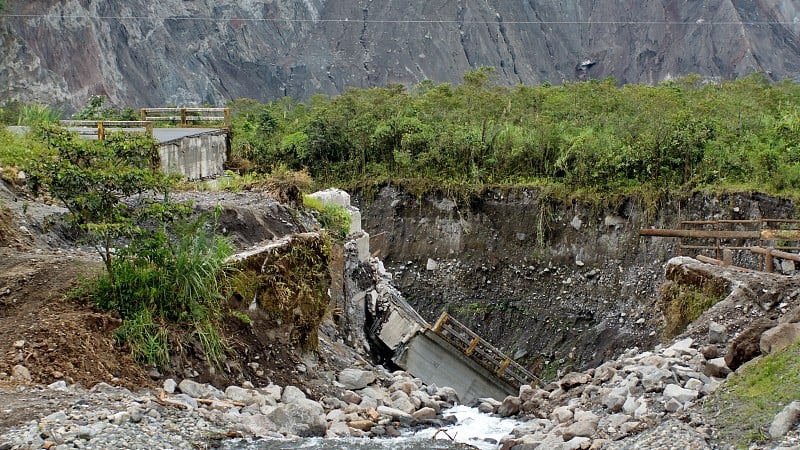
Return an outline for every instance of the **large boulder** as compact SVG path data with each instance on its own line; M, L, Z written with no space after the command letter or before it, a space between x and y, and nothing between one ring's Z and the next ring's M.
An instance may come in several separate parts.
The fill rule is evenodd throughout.
M780 412L776 416L771 424L768 432L772 439L778 439L784 436L793 428L800 416L800 402L794 401L788 405Z
M737 336L729 346L725 358L725 362L729 369L733 371L739 368L743 364L761 354L760 343L761 337L764 332L775 326L775 321L764 318L761 318L753 322L753 324Z
M695 390L683 388L675 384L668 384L665 388L663 393L665 400L674 399L683 404L684 403L697 399L699 392Z
M576 372L572 372L565 375L558 383L560 388L565 391L578 386L589 383L593 377L587 373Z
M304 437L313 436L325 436L327 429L327 423L322 405L312 400L304 399L295 399L293 403L282 404L277 407L267 416L271 422L275 424L280 430L285 431L293 435Z
M782 323L762 333L760 341L760 349L763 354L767 354L780 351L792 345L800 339L800 323Z
M345 389L352 390L358 390L366 387L375 381L376 377L373 372L356 369L352 369L348 368L339 373L338 378L339 383L341 383Z
M304 392L298 388L294 386L286 386L283 390L280 400L284 403L295 403L301 400L305 400L306 396Z

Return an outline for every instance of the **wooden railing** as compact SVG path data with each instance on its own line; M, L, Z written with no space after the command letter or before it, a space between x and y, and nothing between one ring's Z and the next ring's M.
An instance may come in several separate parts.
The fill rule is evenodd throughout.
M484 340L478 335L444 311L431 330L460 350L465 355L499 377L504 381L517 388L523 384L538 385L540 380L530 372Z
M163 122L170 122L178 124L182 127L214 126L220 123L222 128L230 128L231 124L230 108L179 108L140 108L140 117L142 121Z
M152 122L144 121L122 121L68 120L63 120L59 122L64 126L82 135L89 136L96 136L98 140L104 140L107 133L113 132L143 133L153 137L153 126Z
M734 253L743 251L753 255L759 255L763 258L759 270L774 272L774 258L777 258L800 262L800 255L789 251L800 251L800 219L770 219L764 218L755 220L715 220L681 221L679 229L641 229L639 235L678 238L677 255L682 255L686 252L697 259L708 263L725 266L734 266ZM707 254L713 254L713 258Z

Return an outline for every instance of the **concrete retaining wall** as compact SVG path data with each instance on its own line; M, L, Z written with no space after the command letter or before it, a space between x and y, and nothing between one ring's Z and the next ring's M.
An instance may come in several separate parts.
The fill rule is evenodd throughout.
M159 152L161 168L165 173L178 173L191 180L217 176L224 173L224 164L227 158L227 130L216 130L205 133L161 143L159 147Z

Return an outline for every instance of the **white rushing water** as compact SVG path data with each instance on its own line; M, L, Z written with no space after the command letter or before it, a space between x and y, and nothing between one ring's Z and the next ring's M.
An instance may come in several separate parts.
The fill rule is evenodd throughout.
M358 439L354 438L334 439L312 438L293 440L279 440L267 439L247 440L237 439L223 442L222 448L227 449L287 450L292 449L345 450L463 450L469 446L485 450L497 450L503 437L508 435L520 422L516 420L500 418L481 413L477 409L464 406L456 406L442 412L444 416L453 415L459 420L456 424L440 428L430 428L406 434L398 438Z
M499 446L500 439L510 434L512 430L521 423L516 420L502 418L481 413L476 408L459 405L442 412L444 416L453 415L459 420L456 424L439 430L435 429L427 429L419 431L414 434L415 438L430 438L434 437L438 440L448 440L452 438L455 442L468 444L483 450L496 450Z

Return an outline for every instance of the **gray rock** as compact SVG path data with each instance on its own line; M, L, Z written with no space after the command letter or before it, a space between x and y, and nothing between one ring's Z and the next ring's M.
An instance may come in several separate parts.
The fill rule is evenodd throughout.
M703 388L703 382L699 379L692 378L694 379L690 379L686 382L684 387L687 389L696 391L700 392Z
M487 414L492 414L496 411L495 407L491 404L487 402L480 402L477 407L479 411L479 412Z
M376 380L375 374L371 371L367 371L356 369L352 369L348 368L339 373L338 378L339 383L341 383L345 389L352 390L357 390L365 388Z
M256 403L259 398L264 397L254 391L249 389L245 389L234 385L227 387L224 394L226 399L236 402L244 403L246 405Z
M522 403L519 397L513 396L507 396L497 410L498 415L502 417L508 417L519 413Z
M560 446L560 449L567 450L573 450L588 449L591 444L591 439L588 437L577 436L570 439Z
M590 382L592 378L588 373L575 372L571 372L564 376L558 383L561 388L565 391L571 389L580 385L586 384Z
M668 384L664 390L664 396L667 400L670 399L674 399L678 401L682 404L697 399L698 395L699 395L698 391L683 388L675 384Z
M184 379L178 384L178 388L181 392L194 398L209 398L209 393L208 386L204 384L199 383L189 379Z
M269 419L266 415L260 414L243 414L233 422L235 422L248 433L254 436L259 437L272 436L270 435L278 430L278 426Z
M597 430L598 420L580 420L582 421L577 421L563 429L562 437L566 442L577 436L586 437L592 436Z
M615 412L619 412L622 408L626 401L628 393L626 388L620 387L612 390L606 397L604 404L610 411Z
M401 391L397 391L392 394L392 401L391 406L394 408L399 409L409 414L413 413L417 409L408 396L405 392Z
M350 429L346 422L337 422L330 423L330 426L326 432L325 437L328 438L339 438L352 436L351 435Z
M671 412L677 412L681 410L682 410L683 404L677 400L673 398L670 398L665 404L664 406L666 411Z
M459 401L458 394L454 388L448 387L444 387L437 389L436 394L442 400L448 403L453 404L457 403Z
M177 389L177 384L174 379L170 378L164 381L162 386L165 392L170 394L174 394L176 387Z
M564 424L572 420L574 415L572 410L565 406L561 406L554 409L550 415L551 420L561 424Z
M340 409L335 409L328 412L326 416L326 420L330 422L342 422L346 421L347 417L346 413Z
M273 398L276 402L281 400L282 396L282 387L274 384L271 384L263 388L259 388L259 392L260 392Z
M780 351L800 340L800 323L782 323L773 328L766 331L761 335L760 342L760 349L763 354L767 354Z
M672 344L667 350L671 350L679 355L694 355L697 351L691 347L695 341L691 338L686 338ZM667 354L665 350L665 355Z
M624 414L612 414L602 418L599 422L598 427L604 431L611 433L616 432L622 424L630 420L631 416Z
M14 379L27 382L33 381L31 375L29 371L25 366L21 365L15 365L12 369L11 374Z
M286 386L283 390L280 400L283 403L289 404L298 402L301 400L306 400L306 396L304 392L298 388L294 386Z
M390 418L390 419L403 421L409 423L413 421L413 416L403 411L398 409L385 406L378 406L376 411L383 416Z
M646 392L658 392L662 390L667 382L675 382L675 377L670 370L657 368L652 366L642 366L636 370L638 372L641 378L641 382L643 387Z
M69 417L65 412L61 411L57 411L50 414L43 418L40 422L49 423L60 423L67 420Z
M640 405L640 403L634 396L629 396L626 400L622 407L623 412L628 415L633 415L634 413Z
M529 385L524 384L519 387L519 395L520 400L524 403L535 397L536 389ZM482 402L485 399L481 399Z
M349 390L344 392L341 396L341 400L342 400L347 403L352 404L359 404L361 401L361 396L356 393L352 391Z
M727 328L723 325L717 323L713 321L709 321L708 335L709 343L714 344L721 344L726 342L727 338Z
M322 405L312 400L292 396L292 403L286 402L276 407L267 417L277 426L279 430L284 430L290 434L302 437L315 436L324 436L327 430L327 424ZM284 389L284 397L286 394L286 389Z
M61 391L66 391L68 388L66 381L62 380L60 380L55 382L48 385L47 388L52 390Z
M785 406L783 410L777 414L770 426L768 433L772 439L777 439L786 435L794 426L800 416L800 402L795 401Z
M197 409L198 405L197 401L192 397L187 394L177 394L169 398L174 401L183 405L190 409Z
M418 421L423 421L432 419L437 416L437 412L432 408L428 407L425 407L413 413L412 412L412 417Z

